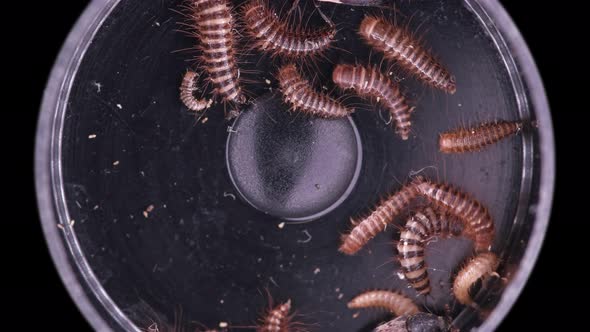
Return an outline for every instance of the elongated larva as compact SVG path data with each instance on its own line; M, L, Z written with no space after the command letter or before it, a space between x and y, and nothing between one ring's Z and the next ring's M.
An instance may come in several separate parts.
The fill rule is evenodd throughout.
M191 71L187 71L183 78L180 88L180 99L189 110L196 111L200 111L206 108L210 107L213 101L212 99L208 100L195 98L193 93L198 89L195 86L195 81L198 76L196 72Z
M466 224L465 234L474 239L474 244L476 252L489 251L494 239L495 233L494 223L488 209L470 195L459 190L447 184L440 184L429 181L421 180L416 186L418 192L436 206L451 213L462 219Z
M400 214L404 208L407 208L411 200L417 196L416 183L412 182L403 186L401 189L384 200L372 211L370 215L359 222L353 222L354 227L350 233L342 236L342 243L340 246L339 251L345 254L352 255L359 251L365 244L379 233L385 229L387 225L393 222L394 218Z
M456 85L454 77L426 49L415 40L411 33L402 28L384 20L384 19L372 16L367 16L363 20L360 26L359 33L366 42L375 49L383 53L386 58L398 61L400 65L422 81L429 85L452 94L456 93Z
M411 127L410 116L412 109L407 103L405 98L401 93L398 85L393 83L388 77L373 67L368 68L360 65L337 65L333 72L332 77L335 84L343 89L352 89L361 96L375 99L385 106L396 123L396 132L404 140L408 140Z
M492 123L484 123L478 126L467 129L462 128L442 133L439 138L439 148L442 153L460 153L478 151L507 137L520 131L522 127L522 122L497 121Z
M308 114L325 118L337 118L346 117L355 110L345 107L325 94L315 91L311 86L309 81L305 79L298 73L297 68L294 64L288 64L279 69L278 77L279 83L285 102L291 105L295 109Z
M228 0L192 0L192 17L197 30L197 36L200 41L199 48L202 53L203 66L209 75L209 78L215 87L215 92L223 97L225 101L237 103L244 103L246 99L240 86L239 77L239 70L236 62L234 45L235 43L234 28L234 20L230 3Z
M284 303L277 306L268 312L266 316L264 317L262 325L257 328L257 332L289 332L290 317L289 313L291 309L291 300Z
M416 213L409 218L400 234L400 240L397 246L399 260L404 274L409 283L419 294L424 295L429 294L431 289L425 259L425 246L435 237L445 238L461 236L464 228L463 222L457 218L454 218L447 214L435 212L432 208L428 207Z
M292 57L300 57L316 55L321 52L325 51L333 40L336 33L335 27L331 27L315 31L289 27L286 23L280 22L277 14L270 9L266 0L250 0L243 8L243 15L246 26L247 33L257 41L255 46L262 51L269 51L276 55L280 55Z
M469 291L473 284L479 280L479 279L486 278L494 274L499 264L498 258L494 253L486 252L479 255L470 260L464 268L460 270L455 279L453 285L453 293L459 302L465 305L473 305L473 300Z
M412 315L417 313L421 310L414 304L412 300L402 294L386 290L374 290L365 292L357 296L350 301L347 306L351 309L372 308L384 308L397 316L408 315Z

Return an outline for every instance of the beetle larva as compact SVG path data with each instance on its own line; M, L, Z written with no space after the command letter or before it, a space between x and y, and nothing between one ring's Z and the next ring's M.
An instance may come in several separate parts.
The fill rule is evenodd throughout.
M350 301L347 305L349 309L372 308L382 308L391 312L397 316L408 315L413 315L419 312L419 309L412 300L402 294L387 290L373 290L371 291L367 291L358 295Z
M471 259L458 273L453 284L453 293L459 302L465 305L471 305L474 303L470 293L470 289L474 283L475 283L480 279L489 277L494 274L499 264L499 259L494 253L490 252L482 253Z
M183 103L189 110L197 112L210 107L213 101L212 99L208 100L195 98L194 93L197 89L195 86L195 83L198 76L196 72L191 71L187 71L184 76L180 88L180 98Z
M475 127L469 128L461 128L440 134L439 139L439 148L442 153L460 153L478 151L507 137L518 132L522 129L522 122L517 121L513 122L503 121L488 123L484 123Z

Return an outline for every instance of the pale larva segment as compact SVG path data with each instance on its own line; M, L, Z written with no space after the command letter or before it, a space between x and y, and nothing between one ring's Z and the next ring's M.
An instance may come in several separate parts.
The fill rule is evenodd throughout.
M288 332L289 330L290 317L289 313L291 309L291 300L284 303L277 306L268 312L263 319L263 323L257 328L257 332Z
M197 89L195 85L198 77L197 73L192 71L187 71L184 76L180 88L180 98L183 103L189 110L193 111L198 112L210 107L213 101L212 99L199 99L194 96L194 93Z
M481 151L483 149L519 132L522 128L523 124L519 121L505 121L501 120L495 122L485 123L469 128L461 128L441 133L439 137L439 150L444 153L461 153Z
M457 300L464 305L473 305L473 300L469 292L472 285L480 279L489 277L496 273L499 263L498 257L493 252L485 252L487 253L482 253L470 260L458 273L453 283L453 292Z
M421 311L412 300L400 293L387 290L373 290L362 293L351 300L348 304L348 308L352 309L375 308L379 308L387 310L397 316L406 315L412 315Z

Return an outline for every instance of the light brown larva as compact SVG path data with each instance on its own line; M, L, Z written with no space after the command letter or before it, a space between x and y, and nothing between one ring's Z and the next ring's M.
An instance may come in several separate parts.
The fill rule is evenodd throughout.
M349 302L347 306L351 309L372 308L381 308L389 311L397 316L408 315L412 315L418 313L419 309L412 300L402 294L387 290L373 290L371 291L367 291L358 295Z
M203 67L209 75L209 78L215 87L215 93L221 95L225 101L241 104L247 101L240 86L239 73L236 58L234 29L235 27L231 4L228 0L191 0L192 17L196 30L196 35L200 41L198 48L200 48Z
M427 207L411 215L400 233L400 239L397 245L398 255L402 271L410 285L421 295L429 294L431 289L425 259L425 248L432 239L436 237L443 238L462 236L464 226L462 221L447 214L438 212L429 207Z
M478 151L507 137L518 132L522 129L522 122L516 121L512 122L504 121L498 121L491 123L484 123L474 127L466 129L462 128L442 133L439 137L439 148L442 153L461 153Z
M373 98L386 107L390 114L396 125L396 133L404 140L408 140L411 127L410 115L413 109L407 103L405 98L401 93L398 85L393 83L389 78L374 67L366 67L359 65L341 65L336 66L333 72L332 78L334 83L341 88L346 89L352 89L361 96Z
M320 93L314 90L310 84L310 82L302 77L294 64L283 65L279 70L278 78L282 94L285 102L291 105L295 109L310 115L326 118L337 118L346 117L355 110L345 107L341 104L324 93Z
M466 223L465 228L465 234L474 240L474 245L477 252L489 251L493 243L495 234L495 229L493 220L487 208L470 195L448 184L441 184L421 179L416 183L416 189L420 195L426 198L433 204L441 209L455 215L460 218Z
M410 32L383 19L373 16L368 16L363 19L360 26L359 33L366 42L375 49L383 53L386 58L390 59L397 60L400 65L422 81L429 85L451 94L456 93L456 86L455 79L443 65L421 45L415 39Z
M257 332L289 332L290 322L291 317L290 317L289 313L291 309L291 300L284 303L277 306L269 311L263 319L262 324L257 328Z
M480 279L488 277L496 273L496 270L499 264L499 259L493 252L486 252L478 255L470 260L465 267L460 270L455 279L453 285L453 293L459 302L465 305L471 305L474 303L469 291L472 285Z
M345 254L352 255L359 251L365 244L379 233L385 229L387 225L393 222L395 217L401 213L417 195L416 183L412 182L405 185L398 191L391 195L380 203L371 213L368 217L364 218L358 222L353 221L352 223L354 226L349 234L342 235L342 242L340 246L339 251Z
M187 71L184 76L180 88L180 98L184 105L190 110L197 112L210 107L212 103L212 99L208 100L195 98L194 93L197 89L195 86L196 80L198 76L196 72L191 71Z

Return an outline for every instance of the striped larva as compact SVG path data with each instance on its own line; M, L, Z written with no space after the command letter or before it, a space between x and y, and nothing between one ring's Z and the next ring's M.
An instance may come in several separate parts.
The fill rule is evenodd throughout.
M495 274L497 275L496 270L499 264L499 259L494 253L490 252L482 253L471 259L458 273L453 284L453 292L457 300L464 305L473 305L474 303L470 293L470 289L478 280L487 278Z
M449 332L460 332L452 324L450 318L438 316L428 313L421 312L410 316L406 315L398 317L388 322L382 324L373 330L373 332Z
M510 122L501 120L496 122L484 123L474 127L466 129L462 128L457 129L440 134L439 139L439 148L442 153L460 153L478 151L503 139L511 135L519 132L522 128L523 124L519 121Z
M383 53L386 59L397 60L400 65L419 79L429 85L451 94L456 93L456 86L455 79L443 65L421 45L406 29L395 25L381 18L370 16L366 16L361 23L359 33L366 42L375 49Z
M421 295L429 294L431 289L425 259L425 246L435 237L445 238L462 236L464 226L462 221L447 214L435 212L432 208L426 207L421 211L414 213L408 220L400 233L400 239L397 245L398 255L401 267L406 279L415 290Z
M370 97L378 101L387 108L391 116L395 121L396 125L396 132L404 140L408 140L411 126L410 115L413 109L407 103L405 98L400 91L399 86L393 83L389 78L374 67L366 67L359 65L341 65L336 66L332 75L333 82L342 89L352 89L358 94L363 97Z
M213 101L212 99L208 100L195 98L194 93L197 89L195 86L196 80L198 76L196 72L191 71L187 71L184 76L180 88L180 98L183 103L189 110L197 112L210 107Z
M291 309L291 300L290 300L273 308L267 313L263 319L262 324L257 328L257 332L289 332L290 322L292 318L289 313Z
M385 229L387 225L393 222L394 218L400 214L404 208L408 208L409 203L417 196L416 185L415 181L405 185L399 190L384 200L373 210L369 216L358 222L353 221L352 223L354 226L350 233L342 236L342 242L340 246L339 251L345 254L352 255L359 251L365 244L379 233Z
M465 223L465 235L474 239L474 244L476 252L489 251L495 236L494 222L487 208L470 195L450 185L436 183L419 178L416 184L416 189L420 195L424 197L437 207L450 213L462 219Z
M278 77L280 88L286 103L290 104L293 108L302 112L308 114L325 118L337 118L346 117L355 110L345 107L341 104L327 95L316 91L312 88L309 81L301 76L294 64L289 64L281 67L278 73Z
M389 311L397 316L408 315L413 315L421 311L412 300L402 294L387 290L373 290L371 291L367 291L358 295L350 301L347 305L349 309L374 308L381 308Z
M229 0L191 0L192 18L196 27L196 34L200 41L199 48L201 51L202 64L215 88L215 93L221 95L225 101L233 102L240 104L245 102L246 98L240 86L239 73L234 46L235 42L234 29L234 19L232 13L232 9Z
M316 55L328 49L336 34L336 28L333 26L315 31L290 28L286 23L280 21L277 14L271 10L266 0L250 0L243 8L243 15L246 26L246 31L256 42L255 47L261 50L270 52L275 56L279 55L291 57L293 58Z

